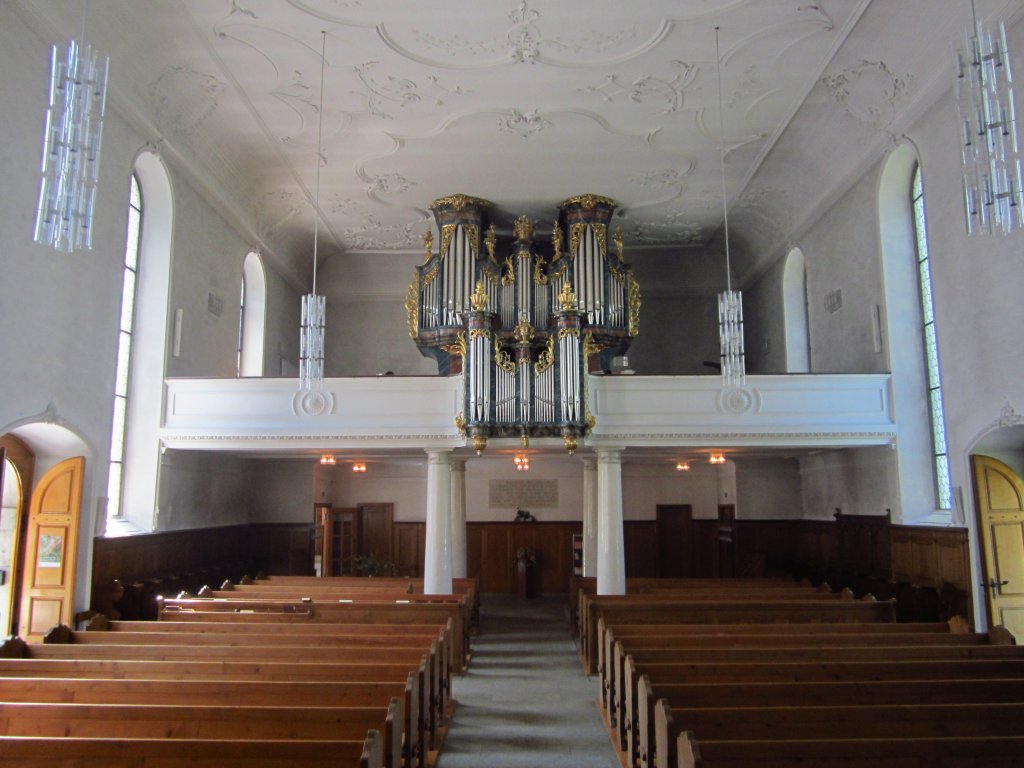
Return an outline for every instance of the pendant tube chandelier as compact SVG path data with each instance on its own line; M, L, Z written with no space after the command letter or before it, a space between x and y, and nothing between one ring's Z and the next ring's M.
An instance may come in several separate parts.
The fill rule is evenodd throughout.
M102 56L85 41L86 10L83 6L81 42L71 39L62 51L54 44L51 53L51 74L43 146L40 189L34 235L35 242L69 253L77 249L91 249L93 242L93 215L97 188L109 58Z
M314 211L313 269L312 292L302 297L300 339L300 389L312 391L322 388L324 373L324 343L326 306L325 297L317 294L316 287L318 252L318 238L320 210L319 200L322 157L322 134L326 31L322 31L321 66L319 117L317 139Z
M728 212L725 173L724 128L720 49L719 48L719 27L715 26L716 67L718 91L719 141L726 274L726 290L718 295L718 310L720 345L721 376L723 386L739 386L745 383L745 354L744 349L742 296L740 291L733 291L731 287L731 269Z
M1001 21L994 30L987 29L980 23L972 0L972 25L966 36L964 47L956 52L957 74L955 93L960 121L965 212L968 235L1009 234L1024 227L1024 199L1022 195L1022 167L1010 55L1007 47L1005 26Z

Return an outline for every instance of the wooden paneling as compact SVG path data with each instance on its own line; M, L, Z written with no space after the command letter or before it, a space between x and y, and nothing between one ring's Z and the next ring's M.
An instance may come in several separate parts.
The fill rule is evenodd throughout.
M406 576L423 576L423 561L425 534L425 524L416 522L395 522L392 526L392 553L399 575Z
M906 581L922 586L940 587L945 582L967 591L971 589L967 530L960 528L945 528L914 526L892 526L892 566L893 578L898 581Z
M659 567L657 525L656 521L625 521L623 531L624 537L625 567L626 577L656 577L660 576Z
M221 527L150 533L119 537L95 537L93 549L93 584L108 582L113 579L119 579L123 582L170 574L180 574L202 569L216 563L248 565L250 548L249 524Z
M535 583L543 593L567 593L572 566L572 534L582 532L582 523L573 521L560 522L492 522L467 523L467 570L469 577L479 577L481 591L493 593L513 593L517 591L515 553L521 546L533 549L537 557Z

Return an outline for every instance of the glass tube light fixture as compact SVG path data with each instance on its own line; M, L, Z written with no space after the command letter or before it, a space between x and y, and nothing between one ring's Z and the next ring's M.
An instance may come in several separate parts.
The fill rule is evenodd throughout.
M310 391L322 388L324 373L324 349L326 302L325 297L316 293L316 282L318 253L320 176L322 161L322 135L326 32L322 31L319 119L317 138L316 167L314 206L313 278L311 294L302 296L300 336L300 389Z
M724 127L721 70L721 59L719 45L719 27L715 26L716 69L718 90L719 145L726 275L726 290L718 295L718 310L720 345L720 357L722 385L726 387L739 386L745 384L745 354L744 350L742 296L740 291L733 291L731 287L731 269L728 212L725 177Z
M69 253L77 249L91 249L93 242L93 217L98 178L109 61L84 41L84 22L83 18L83 43L72 39L62 51L54 44L51 53L51 75L44 135L40 189L34 235L35 242Z
M957 74L955 92L960 124L965 215L968 235L1008 234L1024 228L1024 199L1022 195L1022 166L1010 54L1007 46L1005 26L1001 21L995 29L987 29L978 21L975 4L971 1L972 25L966 36L964 46L956 51Z

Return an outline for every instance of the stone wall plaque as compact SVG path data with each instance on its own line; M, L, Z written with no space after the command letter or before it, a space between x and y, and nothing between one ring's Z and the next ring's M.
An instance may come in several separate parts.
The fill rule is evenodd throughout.
M558 498L558 480L514 480L492 479L489 483L489 505L491 509L520 508L530 511L536 509L557 509L559 505Z

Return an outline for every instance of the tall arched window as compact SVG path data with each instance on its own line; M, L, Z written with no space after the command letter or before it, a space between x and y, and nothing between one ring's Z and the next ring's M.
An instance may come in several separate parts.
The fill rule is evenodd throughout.
M156 525L156 503L160 458L159 432L164 404L164 383L167 367L169 289L173 222L173 199L169 176L158 154L147 149L137 156L130 194L120 334L111 447L111 464L108 480L107 535L154 529Z
M142 215L142 199L137 175L133 173L131 178L128 211L128 220L123 275L123 283L116 371L107 491L107 519L119 518L121 514L121 499L123 483L129 390L129 383L134 325L136 286L138 281L138 262Z
M238 350L238 376L262 376L263 372L266 301L266 278L260 255L254 251L246 255L243 266L240 306Z
M915 165L911 187L918 280L920 295L927 377L928 399L932 433L932 441L935 473L937 508L946 510L952 508L951 486L941 385L941 375L932 291L925 208L925 202L920 165Z

